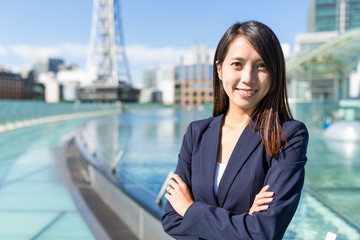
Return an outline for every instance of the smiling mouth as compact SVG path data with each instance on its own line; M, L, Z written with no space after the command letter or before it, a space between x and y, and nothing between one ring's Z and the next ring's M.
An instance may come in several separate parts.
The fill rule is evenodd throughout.
M257 91L255 90L248 90L236 89L240 94L245 95L252 95Z

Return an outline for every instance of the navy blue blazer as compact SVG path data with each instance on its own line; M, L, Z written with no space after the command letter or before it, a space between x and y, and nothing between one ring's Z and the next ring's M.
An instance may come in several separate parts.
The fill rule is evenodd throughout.
M259 133L253 130L252 122L245 128L233 151L219 185L217 199L215 196L213 188L223 115L193 122L189 126L184 136L182 145L179 155L176 171L189 187L193 195L195 201L188 209L183 217L177 214L169 202L166 203L164 216L161 221L165 231L175 239L214 239L218 240L223 239L229 240L236 239L281 239L285 232L297 208L304 181L304 166L307 160L306 155L308 140L308 133L304 124L295 120L285 120L282 125L287 142L283 141L279 154L270 157L266 152ZM260 212L255 212L252 216L248 214L256 194L267 184L271 185L268 191L274 192L274 199L267 210Z

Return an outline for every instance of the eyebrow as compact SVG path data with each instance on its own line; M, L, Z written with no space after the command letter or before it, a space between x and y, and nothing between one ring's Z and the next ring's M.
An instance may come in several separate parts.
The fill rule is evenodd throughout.
M245 59L241 57L232 57L229 59L234 60L245 61ZM263 62L265 61L261 58L259 58L254 61L256 62Z

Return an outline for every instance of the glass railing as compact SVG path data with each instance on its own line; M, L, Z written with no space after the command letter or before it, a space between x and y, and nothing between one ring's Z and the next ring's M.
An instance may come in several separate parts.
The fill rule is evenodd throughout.
M355 120L360 121L360 100L341 100L337 102L298 102L290 101L290 106L295 119L299 120L304 122L309 129L315 129L319 130L321 129L325 129L330 126L333 122L344 120L349 121L353 121Z
M119 104L109 103L47 103L39 101L13 100L0 100L0 125L4 125L6 124L20 122L24 121L64 115L71 114L87 113L91 112L111 110L117 111L121 112L121 108Z

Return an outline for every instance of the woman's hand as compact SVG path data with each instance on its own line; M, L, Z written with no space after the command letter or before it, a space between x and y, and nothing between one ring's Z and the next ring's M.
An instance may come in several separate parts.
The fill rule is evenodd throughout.
M179 175L175 174L174 174L168 184L167 191L166 195L165 193L165 198L169 201L171 205L177 213L183 217L186 211L194 201L191 193L188 187L185 182L181 179Z
M260 192L256 195L252 206L249 211L249 213L251 216L253 212L260 212L265 210L269 208L269 205L262 205L264 204L272 202L273 200L274 193L272 192L267 192L270 186L268 185L266 185L266 186L262 188Z

